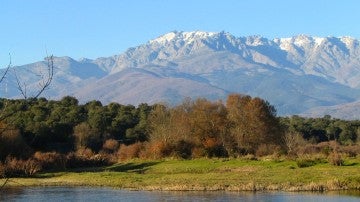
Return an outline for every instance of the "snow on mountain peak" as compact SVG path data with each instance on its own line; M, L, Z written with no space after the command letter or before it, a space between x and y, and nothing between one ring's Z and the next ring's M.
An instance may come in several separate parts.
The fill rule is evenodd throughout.
M190 43L196 39L204 39L215 35L217 33L215 32L206 32L202 31L186 32L182 32L174 31L163 35L155 39L149 41L149 43L157 43L164 44L173 40L183 40L187 43Z
M300 35L296 36L288 38L280 38L274 39L274 42L277 43L282 50L286 50L289 51L293 45L300 47L310 46L311 47L315 46L320 46L326 38L320 37L313 37L305 35Z
M320 37L313 37L314 39L315 44L318 46L322 44L325 39L326 38Z
M213 32L207 32L197 31L195 32L182 32L183 37L185 41L189 42L194 40L195 38L199 38L204 39L215 35L217 33Z
M254 36L250 36L246 38L246 44L250 46L255 46L266 45L270 45L268 44L269 42L266 38L256 35Z
M313 38L306 35L299 35L295 37L294 38L293 42L296 46L301 47L302 47L308 44L312 44L314 41L314 39Z
M245 38L245 44L249 46L271 45L274 43L278 45L280 49L288 51L294 46L302 48L309 47L317 47L324 43L330 37L315 37L303 34L287 38L276 38L272 40L259 36L249 36ZM158 43L164 45L172 41L180 41L186 44L190 44L197 40L202 39L217 38L216 36L226 36L227 40L232 41L236 41L240 38L235 37L228 33L220 32L190 31L192 32L174 31L165 34L159 37L149 41L150 44ZM342 42L348 47L352 46L357 40L353 38L349 37L338 37L336 39Z
M153 40L150 40L150 43L155 43L153 42L161 43L165 43L172 40L176 37L176 32L172 32L165 34Z
M349 47L353 45L356 40L354 38L347 36L343 36L345 37L341 37L340 40L345 44L346 44L347 47Z

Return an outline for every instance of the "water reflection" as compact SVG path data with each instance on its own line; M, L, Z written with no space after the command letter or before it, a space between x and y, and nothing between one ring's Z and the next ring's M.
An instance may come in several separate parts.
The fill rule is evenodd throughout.
M360 191L344 192L328 192L324 193L312 192L232 192L222 192L218 191L214 192L193 192L189 191L185 192L168 192L146 191L131 191L107 188L85 187L31 187L27 188L7 188L0 192L0 201L88 201L169 201L265 201L318 201L344 201L348 202L360 200Z

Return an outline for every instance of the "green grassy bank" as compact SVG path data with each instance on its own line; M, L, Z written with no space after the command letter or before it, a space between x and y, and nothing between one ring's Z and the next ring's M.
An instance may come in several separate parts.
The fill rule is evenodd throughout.
M11 178L6 186L100 186L107 186L127 189L144 190L222 190L231 191L258 190L309 191L338 190L355 189L360 190L360 157L356 158L349 158L345 160L344 166L335 166L325 161L316 163L308 167L300 168L295 161L287 160L269 160L265 159L259 160L233 159L206 159L184 160L169 160L153 161L135 160L124 162L107 167L97 168L90 168L79 170L70 170L66 172L53 172L37 174L34 178Z

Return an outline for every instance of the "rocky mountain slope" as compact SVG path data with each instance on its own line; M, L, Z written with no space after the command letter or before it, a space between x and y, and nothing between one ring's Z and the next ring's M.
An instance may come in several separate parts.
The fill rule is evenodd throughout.
M314 37L303 35L296 36L289 38L269 39L258 36L237 37L225 32L216 33L208 32L180 32L174 31L152 40L145 44L131 48L118 55L93 60L83 59L77 61L68 57L59 57L55 59L55 76L51 87L46 93L47 98L59 98L65 95L72 95L84 102L94 99L100 100L104 103L115 102L130 104L165 102L172 104L178 103L186 97L205 97L211 99L225 99L227 94L233 92L248 94L266 99L277 108L279 114L284 115L305 113L310 114L312 108L333 106L351 103L360 100L360 49L358 40L348 37ZM45 63L39 62L15 68L18 76L25 82L29 84L29 89L35 89L37 77ZM13 78L10 74L1 85L1 92L4 96L11 97L19 96ZM360 118L359 114L350 117ZM338 118L343 115L334 113Z

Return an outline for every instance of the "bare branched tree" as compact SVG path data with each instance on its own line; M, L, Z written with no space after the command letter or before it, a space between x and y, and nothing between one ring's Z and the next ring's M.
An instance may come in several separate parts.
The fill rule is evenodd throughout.
M35 93L32 96L28 97L27 90L27 86L26 82L22 82L21 79L14 69L14 72L16 81L18 89L22 95L26 102L29 98L37 98L47 89L48 89L52 81L54 74L54 60L53 55L46 57L46 63L47 61L46 69L46 73L40 72L39 77L40 75L40 78L38 84L38 89L35 89ZM5 113L6 109L6 102L5 105L0 112L0 122L1 122L10 117L17 112L13 112ZM11 55L9 54L10 59L9 60L9 64L5 69L0 78L0 84L2 83L11 68L12 64ZM1 186L0 185L0 190L8 183L10 178L6 176L0 176L0 180L1 178L5 180ZM5 127L0 127L0 138L4 132L8 129L9 124L5 124Z
M10 59L9 60L9 64L5 69L5 70L1 76L0 83L2 83L8 73L11 66L11 55L9 54ZM5 176L0 176L1 178L5 179L5 180L2 185L1 184L0 190L6 185L9 180L9 178ZM0 128L0 137L1 135L1 134L7 129ZM0 115L0 119L2 122L3 118L3 113L1 113Z
M288 154L294 154L294 153L299 147L303 147L306 143L306 142L300 133L288 133L283 136L283 141L285 144Z
M18 89L22 95L25 100L29 98L38 98L50 85L52 81L54 73L54 62L53 55L46 57L47 66L46 67L46 73L44 73L40 71L39 75L40 79L38 84L38 88L36 92L32 96L28 97L27 90L27 85L25 82L21 82L21 79L16 72L15 70L14 72L16 81Z
M12 62L11 55L9 52L9 63L7 67L5 68L3 69L5 69L1 76L0 83L1 84L4 80L9 72L10 68L11 70ZM11 115L5 114L3 113L5 107L6 109L6 103L5 101L5 106L3 106L3 110L1 111L0 112L0 122L4 120L5 119ZM7 130L1 127L0 128L0 136L4 130Z

